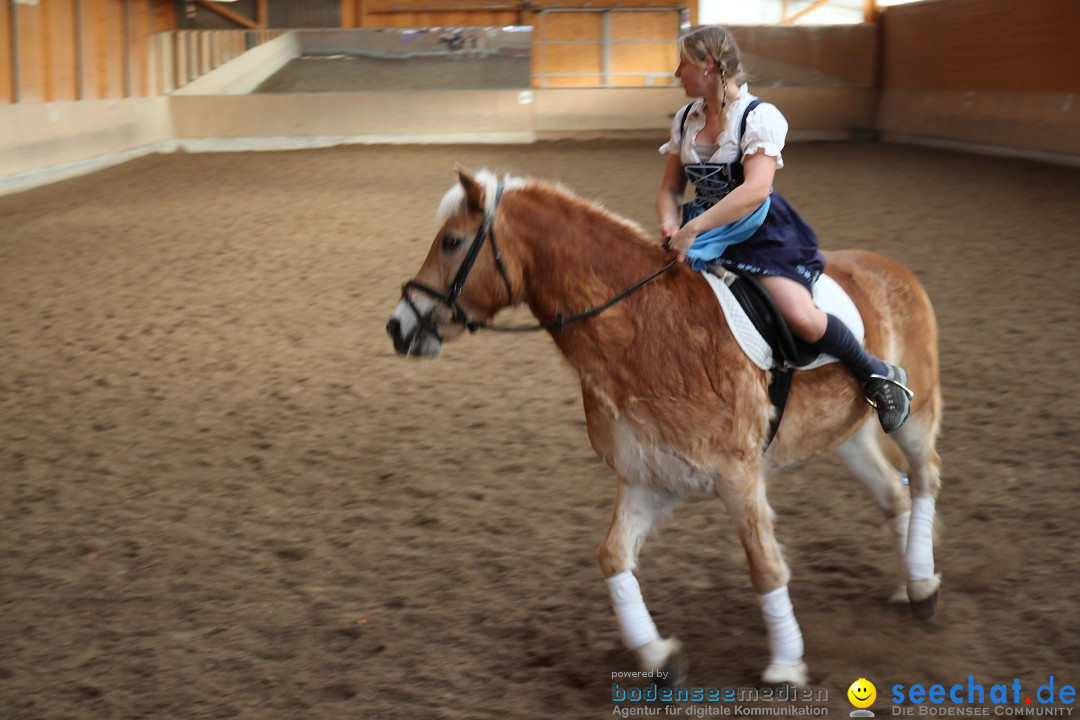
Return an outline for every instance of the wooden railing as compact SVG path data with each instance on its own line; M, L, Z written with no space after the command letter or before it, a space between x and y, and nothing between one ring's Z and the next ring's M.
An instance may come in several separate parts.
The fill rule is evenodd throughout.
M287 31L277 30L184 30L158 33L153 39L156 62L158 94L169 94L255 47L280 36Z

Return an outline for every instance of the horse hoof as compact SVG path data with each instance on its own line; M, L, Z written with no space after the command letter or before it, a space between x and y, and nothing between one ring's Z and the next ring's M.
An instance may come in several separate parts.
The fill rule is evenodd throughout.
M795 685L799 687L806 687L808 682L808 667L803 661L796 665L785 665L774 663L767 667L762 676L763 683L768 686Z
M685 685L688 675L689 662L686 653L680 648L670 655L658 673L661 686L672 688L681 687Z
M935 590L932 595L922 600L916 601L912 600L910 604L912 616L923 621L931 620L935 614L938 601L940 597L940 590Z
M656 677L659 685L669 687L679 687L685 683L688 671L688 660L680 641L674 638L656 639L637 650L639 666L642 670L650 672L650 676Z
M908 588L908 595L911 600L910 604L912 615L918 619L925 621L931 619L935 613L940 594L941 578L940 574L936 574L931 578L909 581Z

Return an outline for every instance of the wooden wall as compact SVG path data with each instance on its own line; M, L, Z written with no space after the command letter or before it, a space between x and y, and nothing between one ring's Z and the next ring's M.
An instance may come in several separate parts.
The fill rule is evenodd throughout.
M205 5L199 4L193 8L194 12L190 14L185 10L178 18L179 29L220 30L245 28L252 29L265 29L338 28L342 27L341 15L345 2L341 0L237 0L215 6L231 17L227 17L214 11ZM251 24L239 24L234 17L242 18ZM266 16L260 19L260 12Z
M550 8L599 10L616 8L663 9L686 9L692 23L697 21L697 4L696 0L533 0L527 3L516 0L426 0L421 3L411 3L400 0L339 0L341 4L341 27L346 28L372 28L447 27L533 25L536 13Z
M1080 105L1074 101L1080 90L1080 43L1076 38L1080 23L1080 3L1075 0L1041 0L1035 3L1018 0L942 0L888 8L882 15L880 84L876 126L887 138L955 142L1018 150L1080 155Z
M976 91L1073 92L1080 90L1080 3L1075 0L1041 0L1034 2L1019 0L947 0L888 8L883 15L882 51L883 67L882 87L888 88Z
M529 12L520 10L522 3L511 0L429 0L417 8L420 3L409 3L396 0L341 0L341 27L346 28L380 28L499 26L529 24Z
M399 0L341 0L341 21L344 28L389 28L530 25L534 27L533 65L534 87L575 87L670 85L677 60L675 41L679 35L680 11L684 11L691 23L697 19L697 2L693 0L534 0L526 4L515 0L426 0L422 3L410 3Z
M680 13L672 10L623 10L611 9L596 11L541 11L534 14L533 60L532 69L535 87L671 85L675 83L673 73L678 63L676 41L680 32Z
M873 127L887 139L937 140L1080 156L1080 43L1073 37L1080 24L1080 0L938 0L885 8L878 24L843 28L758 27L734 29L760 80L757 91L772 87L822 96L824 89L857 98L858 128ZM259 32L160 32L177 28L178 0L38 0L36 5L0 0L0 111L4 106L149 97L167 92L250 47ZM687 11L693 23L696 3L689 0L459 0L309 0L304 18L338 16L345 27L534 25L533 68L538 88L628 86L670 81L679 13ZM302 0L245 0L232 4L269 18ZM811 127L834 127L815 115ZM862 120L863 104L871 108L869 118Z
M844 25L734 26L731 30L737 41L749 71L751 84L760 83L791 85L824 85L866 87L874 87L877 81L877 52L879 37L877 26L870 24Z
M540 0L527 4L509 0L425 0L424 4L391 0L272 0L266 4L269 27L279 28L337 22L343 27L371 27L495 26L536 24L545 44L534 55L535 74L587 73L578 77L540 77L537 86L634 85L668 83L675 64L674 41L678 33L679 12L670 9L683 9L692 20L696 17L696 1L679 0ZM182 27L236 29L238 25L198 4L194 19L189 19L175 0L40 0L38 5L16 5L0 0L0 104L140 97L171 90L175 85L160 79L195 77L206 69L153 67L154 34ZM215 48L222 40L200 35L179 41L173 61L190 65L196 55L204 58L203 43ZM254 20L263 0L243 0L227 5L228 11ZM11 47L12 6L16 14L18 47ZM581 8L587 12L544 12L555 6L562 10ZM663 81L649 80L649 76L666 76Z
M170 0L40 0L37 5L14 5L15 17L11 15L12 5L7 2L0 3L0 103L25 102L51 102L139 97L155 94L150 38L153 33L174 27L174 3ZM17 22L17 44L12 46L11 22Z

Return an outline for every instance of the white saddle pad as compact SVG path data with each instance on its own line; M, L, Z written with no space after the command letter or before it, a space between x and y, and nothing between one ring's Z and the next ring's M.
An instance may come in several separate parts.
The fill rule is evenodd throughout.
M737 342L749 358L761 369L768 370L773 367L773 354L769 345L758 331L728 287L735 278L734 274L720 267L701 272L713 289ZM823 274L814 285L812 292L815 305L824 311L837 317L846 324L858 342L862 343L864 338L864 325L859 311L844 289L833 278ZM809 364L798 369L812 369L839 360L834 356L822 354Z

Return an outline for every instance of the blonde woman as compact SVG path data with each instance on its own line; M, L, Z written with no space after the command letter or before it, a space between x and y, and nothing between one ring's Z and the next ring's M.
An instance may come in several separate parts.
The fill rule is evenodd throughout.
M701 27L679 38L680 63L675 73L693 101L676 112L669 141L660 149L668 158L657 200L661 236L681 259L687 259L699 270L712 262L756 275L778 305L793 333L819 351L838 357L858 378L868 402L876 408L883 429L889 433L902 426L910 411L911 392L906 386L907 372L867 353L841 321L814 306L810 289L826 266L815 233L772 187L775 171L783 167L782 152L789 124L776 107L750 95L738 45L725 27ZM695 199L679 208L688 179L695 187Z

